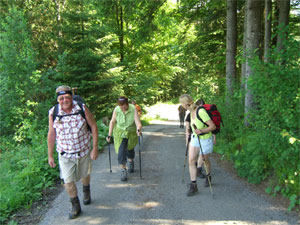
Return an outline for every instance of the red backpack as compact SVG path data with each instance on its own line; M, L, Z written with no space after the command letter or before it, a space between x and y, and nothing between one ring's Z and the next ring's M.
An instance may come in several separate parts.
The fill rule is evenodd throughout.
M198 119L204 124L208 127L208 125L200 118L199 113L198 113L201 108L204 108L216 126L216 129L211 133L216 134L220 132L220 124L222 123L223 127L224 126L220 112L217 110L217 106L214 104L205 104L199 107L198 108L196 114Z

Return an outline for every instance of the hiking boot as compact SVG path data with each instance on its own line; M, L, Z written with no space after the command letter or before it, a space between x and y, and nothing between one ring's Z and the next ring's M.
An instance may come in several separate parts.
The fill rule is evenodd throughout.
M189 185L189 189L187 193L187 196L192 196L196 194L198 192L197 183L190 183Z
M204 179L205 177L205 176L202 172L202 167L198 167L200 168L197 168L197 177Z
M91 202L90 187L90 185L86 186L83 185L83 204L86 205L90 204Z
M133 173L134 171L134 161L130 162L129 163L128 168L129 166L128 171L129 173Z
M205 182L204 187L209 187L209 181L211 185L211 175L210 174L205 177L206 178Z
M122 169L121 172L121 181L127 181L127 173L126 169Z
M70 199L70 200L72 204L72 210L69 214L69 219L73 219L77 218L80 214L81 212L81 208L78 196L76 197Z

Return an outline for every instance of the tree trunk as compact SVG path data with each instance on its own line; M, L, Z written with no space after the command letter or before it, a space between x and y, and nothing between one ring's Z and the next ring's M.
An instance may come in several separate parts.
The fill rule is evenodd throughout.
M252 92L249 86L248 82L253 73L253 69L250 64L249 60L255 56L260 54L256 51L260 47L261 33L262 10L263 2L255 0L247 0L247 26L246 49L246 66L245 77L246 81L245 86L245 123L244 121L245 126L249 126L249 113L254 107L254 102Z
M247 0L246 0L244 16L244 22L243 39L243 59L247 58L246 57L246 45L247 29ZM244 91L245 89L245 77L246 65L246 61L243 61L242 64L241 79L240 83L241 81L241 90Z
M283 49L283 43L287 38L287 32L285 29L286 27L289 23L290 2L290 0L279 0L278 4L279 8L279 13L278 28L277 43L277 47L278 51L284 50Z
M65 0L55 0L56 10L57 16L56 14L57 30L57 40L55 41L55 45L57 49L59 55L60 54L62 53L61 45L60 47L60 42L62 38L63 35L62 30L62 22L61 13L63 12L65 5Z
M271 39L271 32L272 14L272 0L265 0L265 29L264 46L264 62L268 62L269 61L268 57L270 49Z
M226 45L226 80L227 92L226 101L228 105L231 101L233 94L233 90L235 82L236 76L236 59L237 37L237 0L227 0L227 24Z
M275 29L276 32L278 28L279 12L279 4L278 0L275 0L273 6L274 4L274 9L273 22L273 26ZM277 44L277 35L274 37L273 37L271 41L272 41L272 46L276 46Z
M121 63L124 59L124 31L123 16L123 8L124 7L120 6L120 34L119 38L120 42L120 57Z
M122 62L124 58L124 41L123 18L123 10L122 6L119 1L117 1L115 7L116 5L116 14L117 30L119 42L120 50L120 61Z

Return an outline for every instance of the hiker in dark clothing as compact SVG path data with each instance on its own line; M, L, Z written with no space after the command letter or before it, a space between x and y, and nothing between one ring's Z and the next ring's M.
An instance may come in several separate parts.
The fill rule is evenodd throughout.
M59 86L56 90L58 106L52 107L49 111L48 151L48 162L51 167L55 167L56 165L53 156L54 149L56 141L56 150L58 153L58 158L60 170L60 175L64 182L64 186L71 199L72 206L72 210L69 214L69 218L72 219L78 217L81 212L81 208L77 193L77 188L75 182L81 180L83 185L83 202L86 206L91 203L90 186L91 160L96 160L98 156L98 131L96 122L92 114L87 107L83 103L83 107L85 118L79 113L81 109L77 102L73 101L71 88L67 86ZM55 107L58 107L57 115L54 116ZM91 135L93 140L93 146L91 151ZM88 130L88 124L91 129L92 133Z
M180 128L184 128L184 120L186 113L187 110L183 107L180 105L178 108L180 123Z

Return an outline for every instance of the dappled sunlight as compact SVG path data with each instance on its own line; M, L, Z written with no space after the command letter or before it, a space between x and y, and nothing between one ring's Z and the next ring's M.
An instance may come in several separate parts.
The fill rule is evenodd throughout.
M179 125L179 120L171 121L156 120L152 120L151 119L150 124L154 125L158 124L156 125Z
M143 187L147 184L141 183L143 184L137 184L133 183L135 184L129 183L123 183L115 184L117 183L113 183L109 184L106 184L105 187L112 188L112 189L121 188L128 188L126 187L137 188ZM131 179L132 181L132 178Z
M104 206L103 208L100 206L96 207L99 209L105 209L114 210L120 208L128 209L133 210L146 209L150 209L161 206L162 204L158 202L153 201L149 201L147 202L139 202L135 203L127 202L118 202L116 206L110 207Z
M87 220L83 222L86 224L92 224L90 225L96 224L94 225L99 224L108 224L109 222L109 218L101 217L99 218L98 216L97 218L93 217L87 217Z
M113 206L107 206L103 205L99 205L95 207L96 209L103 210L113 210L116 208Z
M168 134L160 132L147 132L148 134L152 136L167 137L178 137L178 133L170 134Z
M148 201L150 202L146 202L141 205L142 208L150 209L153 208L158 207L162 204L161 203L153 201Z
M121 188L128 187L128 183L120 183L118 184L113 183L105 185L106 187L113 188Z
M221 221L211 220L207 221L191 220L181 220L161 219L151 219L143 220L143 219L139 221L136 221L136 223L141 224L158 224L171 225L175 224L190 225L200 225L198 224L205 225L225 225L223 224L230 225L248 225L253 223L250 221L226 221L228 220ZM275 223L271 223L273 222L267 224L271 224L277 225L281 224L276 222Z
M136 204L128 202L121 202L117 204L117 207L122 208L134 210L137 210L137 208Z
M161 118L165 118L169 120L179 121L178 109L179 105L179 104L174 105L176 104L171 105L167 104L156 104L156 105L149 107L145 107L145 109L147 112L147 116L151 117L152 118L157 118L157 117ZM160 122L165 122L166 121L162 121L154 120L158 122L158 124L165 124Z

